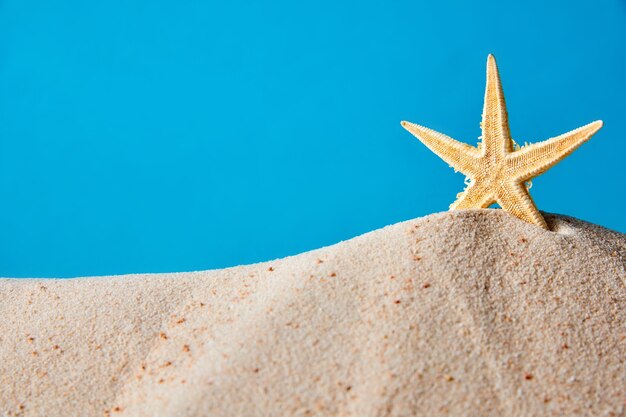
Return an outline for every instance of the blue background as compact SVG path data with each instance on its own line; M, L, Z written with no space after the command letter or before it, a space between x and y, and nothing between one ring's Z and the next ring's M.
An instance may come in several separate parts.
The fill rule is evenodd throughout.
M534 183L532 193L540 209L573 216L626 232L624 144L626 140L626 2L622 1L428 1L192 2L110 0L105 2L0 0L0 276L35 277L178 271L216 268L280 257L327 245L396 222L445 210L463 188L463 179L399 126L402 119L422 124L474 145L478 139L488 52L497 56L508 104L512 133L517 142L544 140L600 118L606 126L589 142Z

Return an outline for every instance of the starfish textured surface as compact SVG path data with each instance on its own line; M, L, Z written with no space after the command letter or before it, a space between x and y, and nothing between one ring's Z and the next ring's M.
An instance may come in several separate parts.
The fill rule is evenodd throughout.
M602 121L596 121L556 137L517 149L510 135L506 104L495 58L489 54L487 62L487 79L481 127L482 131L482 142L476 147L457 141L443 134L419 125L403 121L402 126L415 136L431 150L449 164L452 168L465 174L470 180L468 187L457 196L457 200L450 206L450 210L481 208L486 208L496 202L507 212L525 221L547 229L547 224L531 198L525 182L543 173L563 159L585 142L602 127Z

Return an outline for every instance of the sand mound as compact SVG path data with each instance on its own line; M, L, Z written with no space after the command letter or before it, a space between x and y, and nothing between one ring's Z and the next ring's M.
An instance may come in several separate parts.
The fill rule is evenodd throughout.
M544 231L494 209L443 213L401 223L328 247L278 261L214 271L56 280L0 280L0 415L7 416L384 416L487 415L500 416L561 415L623 415L626 347L626 236L567 217L546 215L555 232Z

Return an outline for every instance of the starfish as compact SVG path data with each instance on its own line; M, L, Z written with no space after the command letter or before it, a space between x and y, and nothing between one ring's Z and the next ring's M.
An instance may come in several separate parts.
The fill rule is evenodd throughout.
M465 190L457 195L457 200L450 205L450 210L486 208L496 202L507 212L525 221L548 230L547 224L530 196L527 184L533 178L543 173L569 155L602 127L602 121L596 121L556 137L519 148L511 138L505 101L497 65L493 55L489 55L487 62L487 78L481 127L482 131L482 141L475 147L462 143L434 130L402 120L401 125L453 168L462 173L470 180Z

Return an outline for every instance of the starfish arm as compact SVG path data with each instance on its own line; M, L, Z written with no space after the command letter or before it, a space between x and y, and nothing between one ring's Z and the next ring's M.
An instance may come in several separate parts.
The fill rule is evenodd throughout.
M418 139L433 152L441 158L457 171L459 171L469 176L473 175L475 171L474 166L479 155L478 149L464 143L455 140L445 135L428 128L415 124L404 121L400 124Z
M500 187L496 193L496 199L499 205L507 212L525 221L536 225L545 229L549 229L543 217L536 207L531 197L523 183L509 183Z
M487 76L481 127L482 129L482 141L486 157L502 158L505 154L513 151L513 144L510 137L509 125L505 99L499 74L495 58L490 53L487 63Z
M530 179L543 173L570 154L581 145L588 140L602 127L602 121L596 121L559 136L534 144L525 146L518 151L514 152L507 156L507 171L519 181L525 181Z
M492 188L483 182L472 181L463 192L458 194L456 201L450 205L450 210L471 209L488 208L495 200L491 189Z

